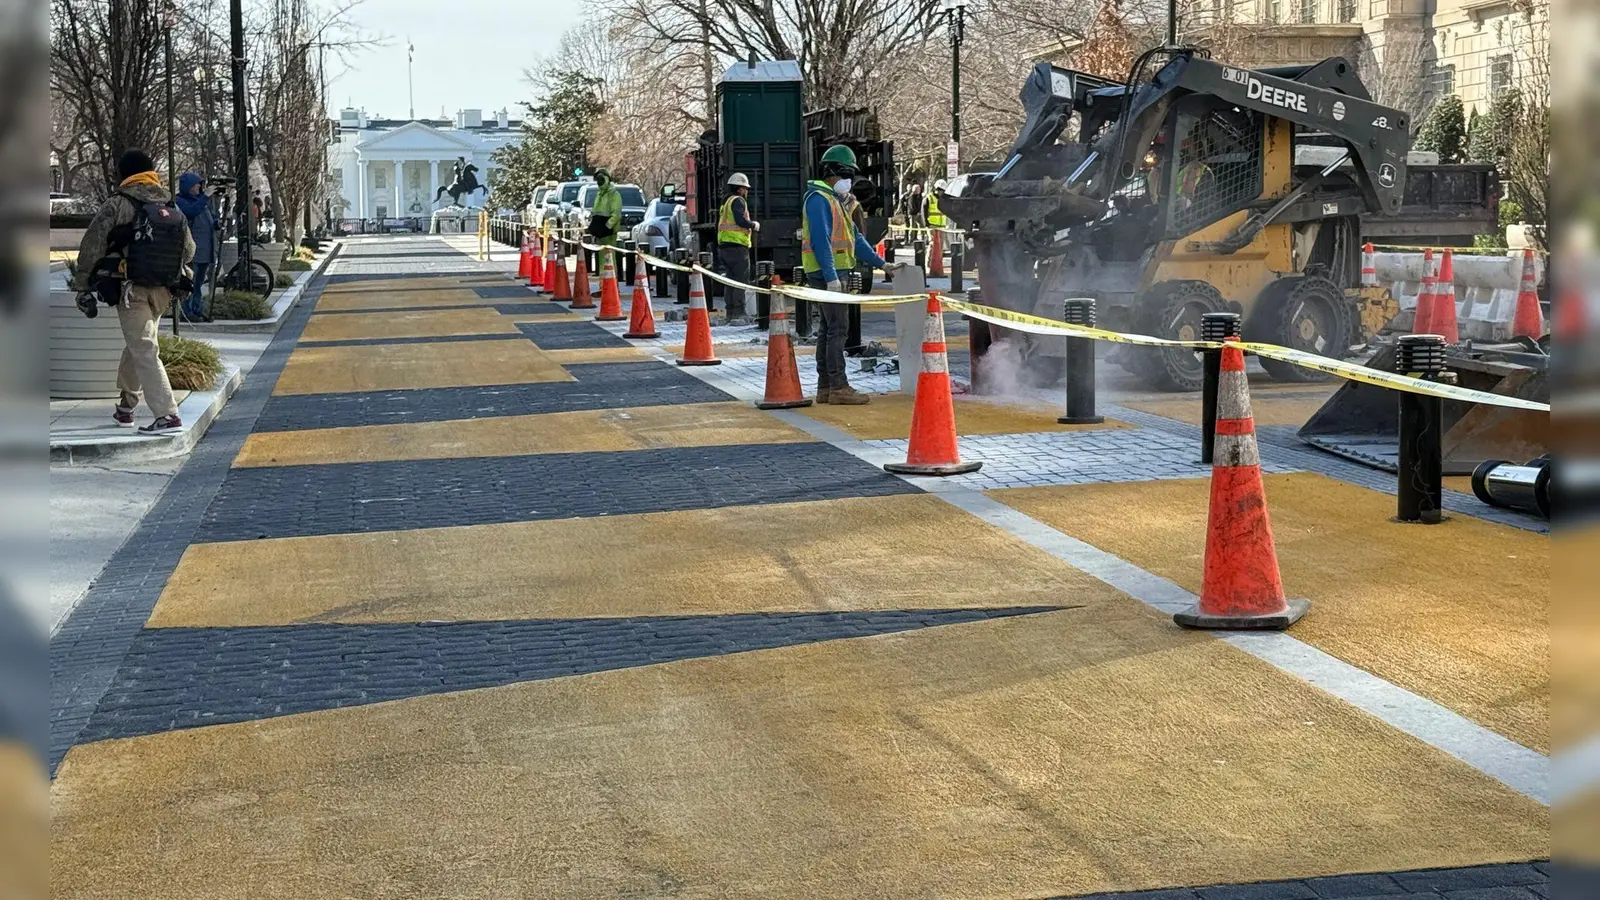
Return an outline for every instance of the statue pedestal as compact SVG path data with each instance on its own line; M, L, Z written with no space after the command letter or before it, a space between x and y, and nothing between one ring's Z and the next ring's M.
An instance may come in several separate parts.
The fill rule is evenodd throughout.
M456 206L449 206L432 212L429 232L436 234L450 234L477 233L477 210Z

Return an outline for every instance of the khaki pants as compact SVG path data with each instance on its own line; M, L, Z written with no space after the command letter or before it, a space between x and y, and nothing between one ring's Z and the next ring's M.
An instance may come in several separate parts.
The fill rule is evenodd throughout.
M137 406L142 392L156 418L177 414L177 405L167 375L158 354L159 319L172 305L171 292L165 288L129 286L117 308L119 322L125 342L118 369L117 385L121 394L120 405L129 411Z

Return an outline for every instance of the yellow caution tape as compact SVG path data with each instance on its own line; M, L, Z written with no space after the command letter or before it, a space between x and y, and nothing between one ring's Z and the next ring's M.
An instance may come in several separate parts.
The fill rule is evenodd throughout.
M1367 384L1441 398L1539 412L1550 412L1551 405L1412 377L1271 344L1241 341L1240 348L1257 355L1279 360Z
M1217 348L1219 344L1202 341L1185 341L1116 332L1098 328L1070 324L1061 321L940 297L944 307L987 321L1030 333L1091 338L1111 342L1144 346L1167 347L1173 346L1200 349Z
M911 302L926 302L930 295L926 292L915 294L891 295L863 294L846 294L797 285L784 285L773 288L777 292L794 298L812 302L848 305L881 304L897 304Z

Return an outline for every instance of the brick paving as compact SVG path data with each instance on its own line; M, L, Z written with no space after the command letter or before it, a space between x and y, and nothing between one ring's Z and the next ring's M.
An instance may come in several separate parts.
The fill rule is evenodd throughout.
M652 362L575 365L564 366L575 382L419 389L382 392L295 395L271 397L256 424L256 431L277 431L451 420L640 406L727 401L733 397L675 368Z
M381 345L429 343L450 343L525 339L525 335L517 334L472 334L470 335L447 335L374 338L346 339L319 341L302 341L300 346L311 347L370 346Z
M50 768L75 743L732 652L878 634L1039 612L1045 609L936 610L379 625L303 625L259 628L143 629L143 624L185 548L193 542L531 519L913 492L917 490L825 444L539 456L230 470L231 460L252 430L282 430L723 400L729 396L661 363L569 365L576 383L280 397L270 392L325 283L394 276L400 259L407 275L484 273L484 268L434 240L351 242L334 275L318 280L275 337L252 377L51 642ZM1194 460L1199 429L1103 403L1102 412L1145 427L1138 430L963 438L963 454L987 463L972 488L1205 476ZM1098 900L1220 900L1254 898L1434 897L1449 900L1522 900L1550 895L1549 867L1535 862L1090 896ZM1394 477L1287 445L1282 434L1263 434L1263 455L1268 471L1308 470L1391 492ZM564 327L529 333L542 346L614 346L615 335L584 323L547 323ZM1521 527L1543 528L1449 491L1447 509ZM763 386L762 360L729 360L719 373L743 388ZM898 377L852 373L852 380L865 390L896 390ZM656 346L682 341L665 323ZM814 385L814 367L801 362L802 379ZM491 285L486 300L512 295ZM874 444L903 451L903 440Z
M140 632L81 740L93 741L561 677L695 658L899 632L1056 610L1056 606L985 609L907 610L388 624L314 624L244 628L158 628Z

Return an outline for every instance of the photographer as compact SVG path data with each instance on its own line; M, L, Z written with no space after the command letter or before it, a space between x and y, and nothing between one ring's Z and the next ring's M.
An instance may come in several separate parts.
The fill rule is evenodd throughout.
M139 431L144 434L163 434L182 430L176 402L158 352L159 320L173 304L174 292L185 293L190 289L187 268L196 251L186 218L162 184L150 156L137 149L126 151L118 161L119 184L97 211L81 242L72 287L79 292L94 292L104 302L115 303L125 344L116 379L121 396L112 417L119 426L133 427L133 413L143 393L156 419Z

